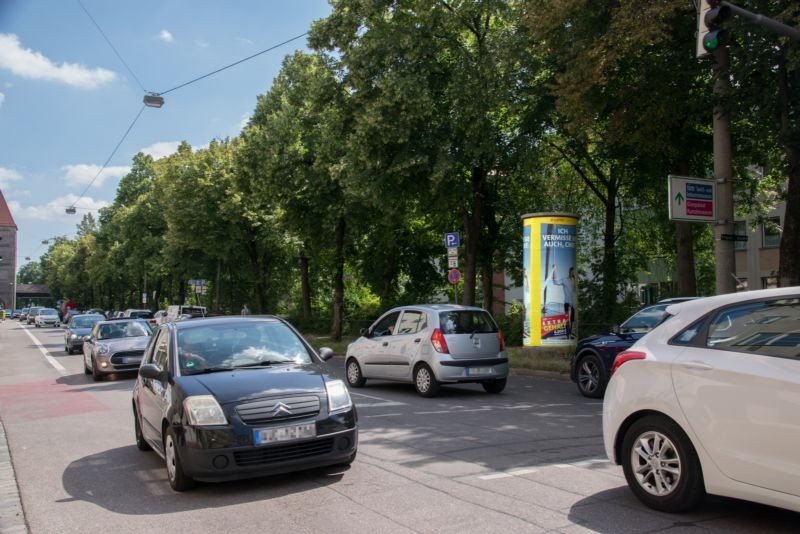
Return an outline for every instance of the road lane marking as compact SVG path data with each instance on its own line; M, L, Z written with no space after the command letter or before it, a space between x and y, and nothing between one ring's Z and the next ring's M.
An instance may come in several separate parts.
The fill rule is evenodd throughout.
M384 414L364 415L360 417L369 418L390 417L401 416L405 414L400 413L387 413L389 414Z
M55 368L60 374L65 375L67 371L49 352L33 334L27 328L23 328L26 334L30 337L33 342L39 349L51 366Z
M552 464L545 464L535 467L526 467L516 468L503 472L494 472L476 477L482 480L489 480L506 478L536 473L544 469L552 467L561 469L576 468L584 468L601 464L614 465L606 459L596 458L576 462L569 464L560 463Z
M379 407L400 406L404 406L407 404L402 402L392 401L386 401L388 402L365 403L356 402L356 406L359 408L372 408Z
M513 476L512 474L499 472L501 473L494 473L486 475L479 476L480 479L485 480L490 480L502 478L508 478Z

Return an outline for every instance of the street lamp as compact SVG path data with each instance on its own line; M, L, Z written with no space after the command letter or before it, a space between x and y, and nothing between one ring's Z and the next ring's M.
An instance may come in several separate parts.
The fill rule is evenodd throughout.
M144 105L148 107L159 108L163 106L164 102L164 98L156 93L149 93L144 96L143 101Z

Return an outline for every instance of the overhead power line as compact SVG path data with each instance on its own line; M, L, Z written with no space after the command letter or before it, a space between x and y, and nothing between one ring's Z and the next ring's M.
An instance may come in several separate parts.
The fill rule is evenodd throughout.
M244 58L235 62L198 77L167 90L152 94L156 96L161 96L184 87L220 72L249 60L287 44L308 35L308 31L294 37Z
M93 184L107 166L117 151L140 117L146 106L143 105L139 110L137 114L129 126L108 157L103 165L92 180L89 183L75 202L67 209L69 210L73 210L73 214L77 203L82 199L88 190Z
M131 75L142 90L143 92L147 92L143 85L133 71L114 46L100 26L92 16L81 1L82 0L76 0L82 9L91 21L96 27L107 43Z

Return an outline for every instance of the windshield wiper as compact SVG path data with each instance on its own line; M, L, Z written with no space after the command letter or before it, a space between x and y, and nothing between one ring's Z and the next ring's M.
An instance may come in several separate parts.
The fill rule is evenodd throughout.
M249 363L235 366L232 368L247 368L262 367L269 366L275 364L291 363L293 360L264 360L264 361Z

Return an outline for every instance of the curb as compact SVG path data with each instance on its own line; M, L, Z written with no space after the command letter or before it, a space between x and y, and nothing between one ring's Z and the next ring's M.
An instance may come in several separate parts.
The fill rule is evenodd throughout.
M4 426L0 420L0 533L27 533L28 531L17 483L12 463Z
M571 381L570 374L553 371L536 370L532 369L511 367L510 372L511 376L525 376L550 379L552 380L567 381L567 382Z

